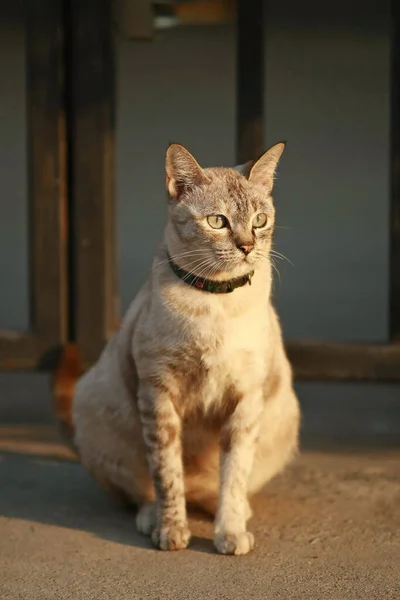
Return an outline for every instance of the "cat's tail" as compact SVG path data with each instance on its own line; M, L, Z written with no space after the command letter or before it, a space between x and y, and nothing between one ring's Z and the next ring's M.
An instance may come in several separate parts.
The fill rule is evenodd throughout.
M76 382L82 373L82 366L78 350L76 344L67 344L63 349L62 356L54 376L53 384L54 400L54 408L59 429L62 437L68 446L74 453L78 454L74 441L73 406L73 402Z

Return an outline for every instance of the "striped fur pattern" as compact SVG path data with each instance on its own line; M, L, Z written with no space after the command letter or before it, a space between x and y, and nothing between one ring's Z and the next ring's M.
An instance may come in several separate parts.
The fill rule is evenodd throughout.
M291 370L284 352L279 323L271 302L271 249L275 212L271 195L275 170L285 145L276 144L253 164L238 170L222 168L202 169L190 153L180 145L172 144L166 152L166 184L169 195L169 214L163 241L156 255L150 275L132 303L119 330L107 344L98 362L78 381L73 408L75 443L85 466L105 489L138 505L136 522L139 532L151 536L155 545L163 550L177 550L187 547L190 537L187 516L187 504L195 505L215 515L214 542L218 552L226 554L245 554L253 548L254 540L246 525L251 513L249 498L283 468L296 452L298 440L299 408L292 386ZM180 267L203 277L219 280L234 278L254 270L253 283L228 294L211 294L187 285L172 272L167 259L168 253ZM207 218L211 215L223 215L225 227L213 228ZM263 227L254 227L258 214L267 215Z

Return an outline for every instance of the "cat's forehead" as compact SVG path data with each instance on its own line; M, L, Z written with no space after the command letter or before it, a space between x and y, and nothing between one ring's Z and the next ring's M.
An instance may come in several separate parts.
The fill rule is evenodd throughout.
M245 177L235 170L223 167L206 168L204 170L209 180L211 180L211 185L218 187L224 187L227 191L227 192L233 196L242 196L247 194L249 185L247 180Z
M220 167L218 168L210 168L204 170L211 183L207 187L207 196L209 196L209 200L217 205L223 205L232 210L239 213L252 211L258 209L261 203L268 204L268 196L257 189L240 173L232 169Z

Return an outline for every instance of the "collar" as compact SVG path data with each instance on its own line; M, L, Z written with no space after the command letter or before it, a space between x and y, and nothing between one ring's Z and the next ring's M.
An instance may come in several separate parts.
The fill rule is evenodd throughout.
M175 274L185 283L200 290L219 294L232 292L237 288L242 287L247 284L251 285L251 279L254 274L254 270L242 276L228 280L218 281L200 277L179 267L176 263L174 263L169 254L167 254L170 267Z

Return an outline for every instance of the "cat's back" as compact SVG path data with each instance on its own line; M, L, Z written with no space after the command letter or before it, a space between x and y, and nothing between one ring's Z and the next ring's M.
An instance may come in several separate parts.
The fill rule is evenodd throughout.
M131 396L136 395L137 385L137 375L132 356L132 341L133 333L141 314L146 308L146 299L148 295L148 283L146 282L131 304L119 328L111 337L106 344L97 362L78 380L75 391L73 406L73 413L75 424L85 415L98 414L102 412L114 411L115 416L119 413L126 416L132 407Z

